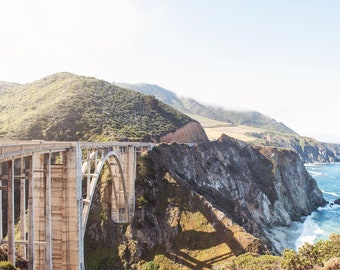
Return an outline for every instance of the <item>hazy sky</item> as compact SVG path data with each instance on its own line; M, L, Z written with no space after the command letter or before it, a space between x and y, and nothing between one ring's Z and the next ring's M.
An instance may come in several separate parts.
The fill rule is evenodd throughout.
M175 92L179 96L191 97L199 101L232 109L247 109L256 110L284 123L302 135L313 137L321 141L340 142L340 123L338 114L340 82L340 1L336 0L231 0L57 0L12 0L0 2L0 80L27 83L58 72L67 71L80 75L92 76L109 81L134 83L139 82L153 83Z

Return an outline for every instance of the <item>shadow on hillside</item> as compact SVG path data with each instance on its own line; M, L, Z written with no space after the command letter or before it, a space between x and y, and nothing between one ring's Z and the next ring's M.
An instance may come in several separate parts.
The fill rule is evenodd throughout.
M213 265L221 261L223 261L235 255L233 252L225 247L224 248L226 250L221 250L223 248L223 244L226 244L217 232L204 232L192 230L186 231L181 231L178 235L176 239L174 239L174 250L171 254L170 258L175 260L188 267L191 269L200 269L207 268L211 269Z
M212 226L214 230L209 232L192 229L185 230L180 226L178 234L172 241L172 249L171 253L161 252L162 254L172 261L187 267L190 269L211 269L216 265L225 263L233 257L247 252L234 236L234 232L227 228L217 217L214 212L207 208L207 206L203 204L201 200L198 200L200 212L207 220L210 224L205 226ZM193 214L192 209L186 209L184 210Z
M161 265L162 256L164 256L164 270L167 266L168 260L191 269L211 269L219 264L224 264L233 257L245 253L245 249L238 241L230 227L224 223L223 214L215 209L210 201L201 195L194 189L194 185L188 185L187 181L175 179L168 174L167 170L163 170L163 175L159 176L162 180L158 182L158 189L154 200L155 210L155 214L158 220L158 224L165 224L162 228L167 232L166 235L172 235L173 238L169 239L165 246L160 245L153 250L149 250L146 246L144 255L146 260L154 261L157 255L157 260ZM163 220L170 218L163 213L172 213L172 225L177 223L177 227L170 226L169 222ZM179 172L176 172L180 179L185 179L184 175L181 176ZM147 220L144 216L143 223Z
M186 231L181 231L173 241L172 252L170 253L164 252L159 252L158 255L162 255L166 257L170 260L179 264L187 267L190 269L212 269L216 264L226 262L227 260L244 252L244 250L234 237L230 230L228 236L223 236L216 232L206 232L191 230Z

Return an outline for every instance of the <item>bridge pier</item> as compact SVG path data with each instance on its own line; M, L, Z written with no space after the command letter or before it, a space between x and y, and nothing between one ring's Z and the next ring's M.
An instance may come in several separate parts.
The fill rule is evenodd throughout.
M30 183L32 193L31 202L29 233L29 249L28 256L30 269L84 269L82 228L81 224L82 216L82 209L81 178L79 175L79 159L78 157L80 150L76 148L72 148L60 153L61 164L52 164L51 159L51 153L39 154L33 154L32 159L32 170L33 176Z
M8 169L7 190L7 228L8 234L7 232L8 240L8 260L12 262L15 262L15 252L14 231L15 221L14 210L15 206L14 205L14 159L12 159L8 161Z

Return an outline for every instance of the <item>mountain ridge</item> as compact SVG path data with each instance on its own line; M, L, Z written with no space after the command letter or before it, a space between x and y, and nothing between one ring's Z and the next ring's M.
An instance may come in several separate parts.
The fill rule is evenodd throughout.
M211 119L228 123L235 125L247 125L255 127L266 127L270 130L278 131L295 134L297 133L283 124L268 116L256 111L246 110L243 111L239 110L229 110L219 107L201 104L192 98L185 98L179 97L173 92L154 84L140 83L136 84L118 83L113 84L124 86L126 88L147 94L152 95L180 111L184 113L188 113L200 115Z

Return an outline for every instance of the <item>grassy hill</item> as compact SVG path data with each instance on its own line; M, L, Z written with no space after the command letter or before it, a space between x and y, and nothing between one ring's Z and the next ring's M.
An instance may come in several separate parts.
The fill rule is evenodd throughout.
M58 73L29 84L21 85L4 83L0 84L1 97L0 104L0 138L13 139L75 140L89 140L93 141L108 140L149 140L173 131L193 120L153 97L122 88L105 81L94 78L79 76L69 73Z

